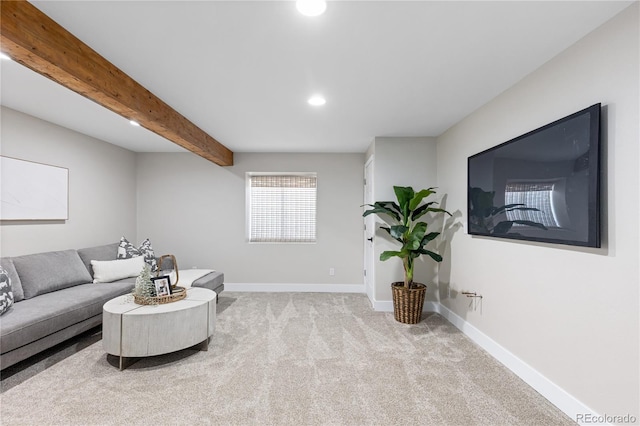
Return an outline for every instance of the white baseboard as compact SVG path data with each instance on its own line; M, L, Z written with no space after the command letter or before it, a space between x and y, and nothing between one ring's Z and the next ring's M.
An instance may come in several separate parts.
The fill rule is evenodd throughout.
M378 301L374 299L370 299L372 306L375 311L384 312L393 312L393 305L392 301Z
M232 292L306 292L329 293L365 293L366 289L364 284L300 284L252 283L224 283L225 290Z
M576 421L578 414L584 415L589 414L595 415L595 412L522 360L452 311L441 304L437 302L438 312L445 318L464 333L468 337L533 388L573 420Z

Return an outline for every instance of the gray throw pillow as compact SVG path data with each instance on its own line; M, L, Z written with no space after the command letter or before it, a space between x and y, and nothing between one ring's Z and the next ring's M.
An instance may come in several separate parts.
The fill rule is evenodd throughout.
M11 306L13 305L14 301L13 293L11 284L11 280L6 270L0 266L0 315L1 315L8 311Z
M157 271L157 261L149 239L145 239L138 248L137 248L123 236L120 241L117 256L118 259L127 259L140 256L143 256L146 263L150 265L152 271Z

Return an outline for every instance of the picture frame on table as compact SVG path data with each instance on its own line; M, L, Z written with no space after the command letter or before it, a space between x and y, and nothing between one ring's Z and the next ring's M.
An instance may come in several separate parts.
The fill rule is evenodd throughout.
M157 277L150 278L154 284L156 291L157 296L167 296L171 294L171 290L170 275L165 275Z

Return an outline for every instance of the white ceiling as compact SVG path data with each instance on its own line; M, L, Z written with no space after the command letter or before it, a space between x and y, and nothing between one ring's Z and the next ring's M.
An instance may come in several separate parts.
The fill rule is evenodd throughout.
M631 4L615 1L330 1L326 13L314 19L300 15L291 1L32 1L33 4L221 143L236 152L364 152L375 136L437 136ZM135 151L184 151L178 146L146 130L130 126L126 120L15 63L1 61L1 104L9 107ZM323 107L311 107L305 102L313 93L322 93L328 101Z

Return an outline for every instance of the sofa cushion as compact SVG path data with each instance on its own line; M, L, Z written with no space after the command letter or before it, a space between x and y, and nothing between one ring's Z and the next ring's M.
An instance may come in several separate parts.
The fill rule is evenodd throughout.
M140 256L129 259L122 259L107 261L90 260L94 271L94 283L107 283L130 277L137 277L142 271L146 264L143 257Z
M104 303L113 298L130 292L133 286L133 279L128 279L112 283L108 285L91 283L64 289L46 294L14 304L13 308L3 316L0 329L0 347L3 353L10 351L92 317L101 314Z
M0 315L1 315L8 311L13 304L14 298L11 284L11 280L6 270L0 266Z
M13 262L11 258L7 257L2 257L4 258L0 258L0 266L6 271L8 275L11 280L12 291L13 291L14 302L20 301L24 299L24 294L21 283L20 279L16 270Z
M78 252L79 255L90 274L93 276L93 270L91 264L91 260L105 261L112 260L116 260L117 256L118 248L118 243L113 243L111 244L79 249Z
M48 252L22 256L12 258L15 267L20 279L24 293L24 298L27 299L61 289L87 283L93 281L87 269L83 263L76 250L66 250L62 251Z
M196 280L192 283L192 287L200 287L209 289L220 293L224 287L224 275L222 272L214 271Z
M138 249L123 236L120 241L117 252L117 259L126 259L139 256L143 256L144 260L150 265L152 273L157 270L157 262L154 251L152 247L149 239L145 239Z

